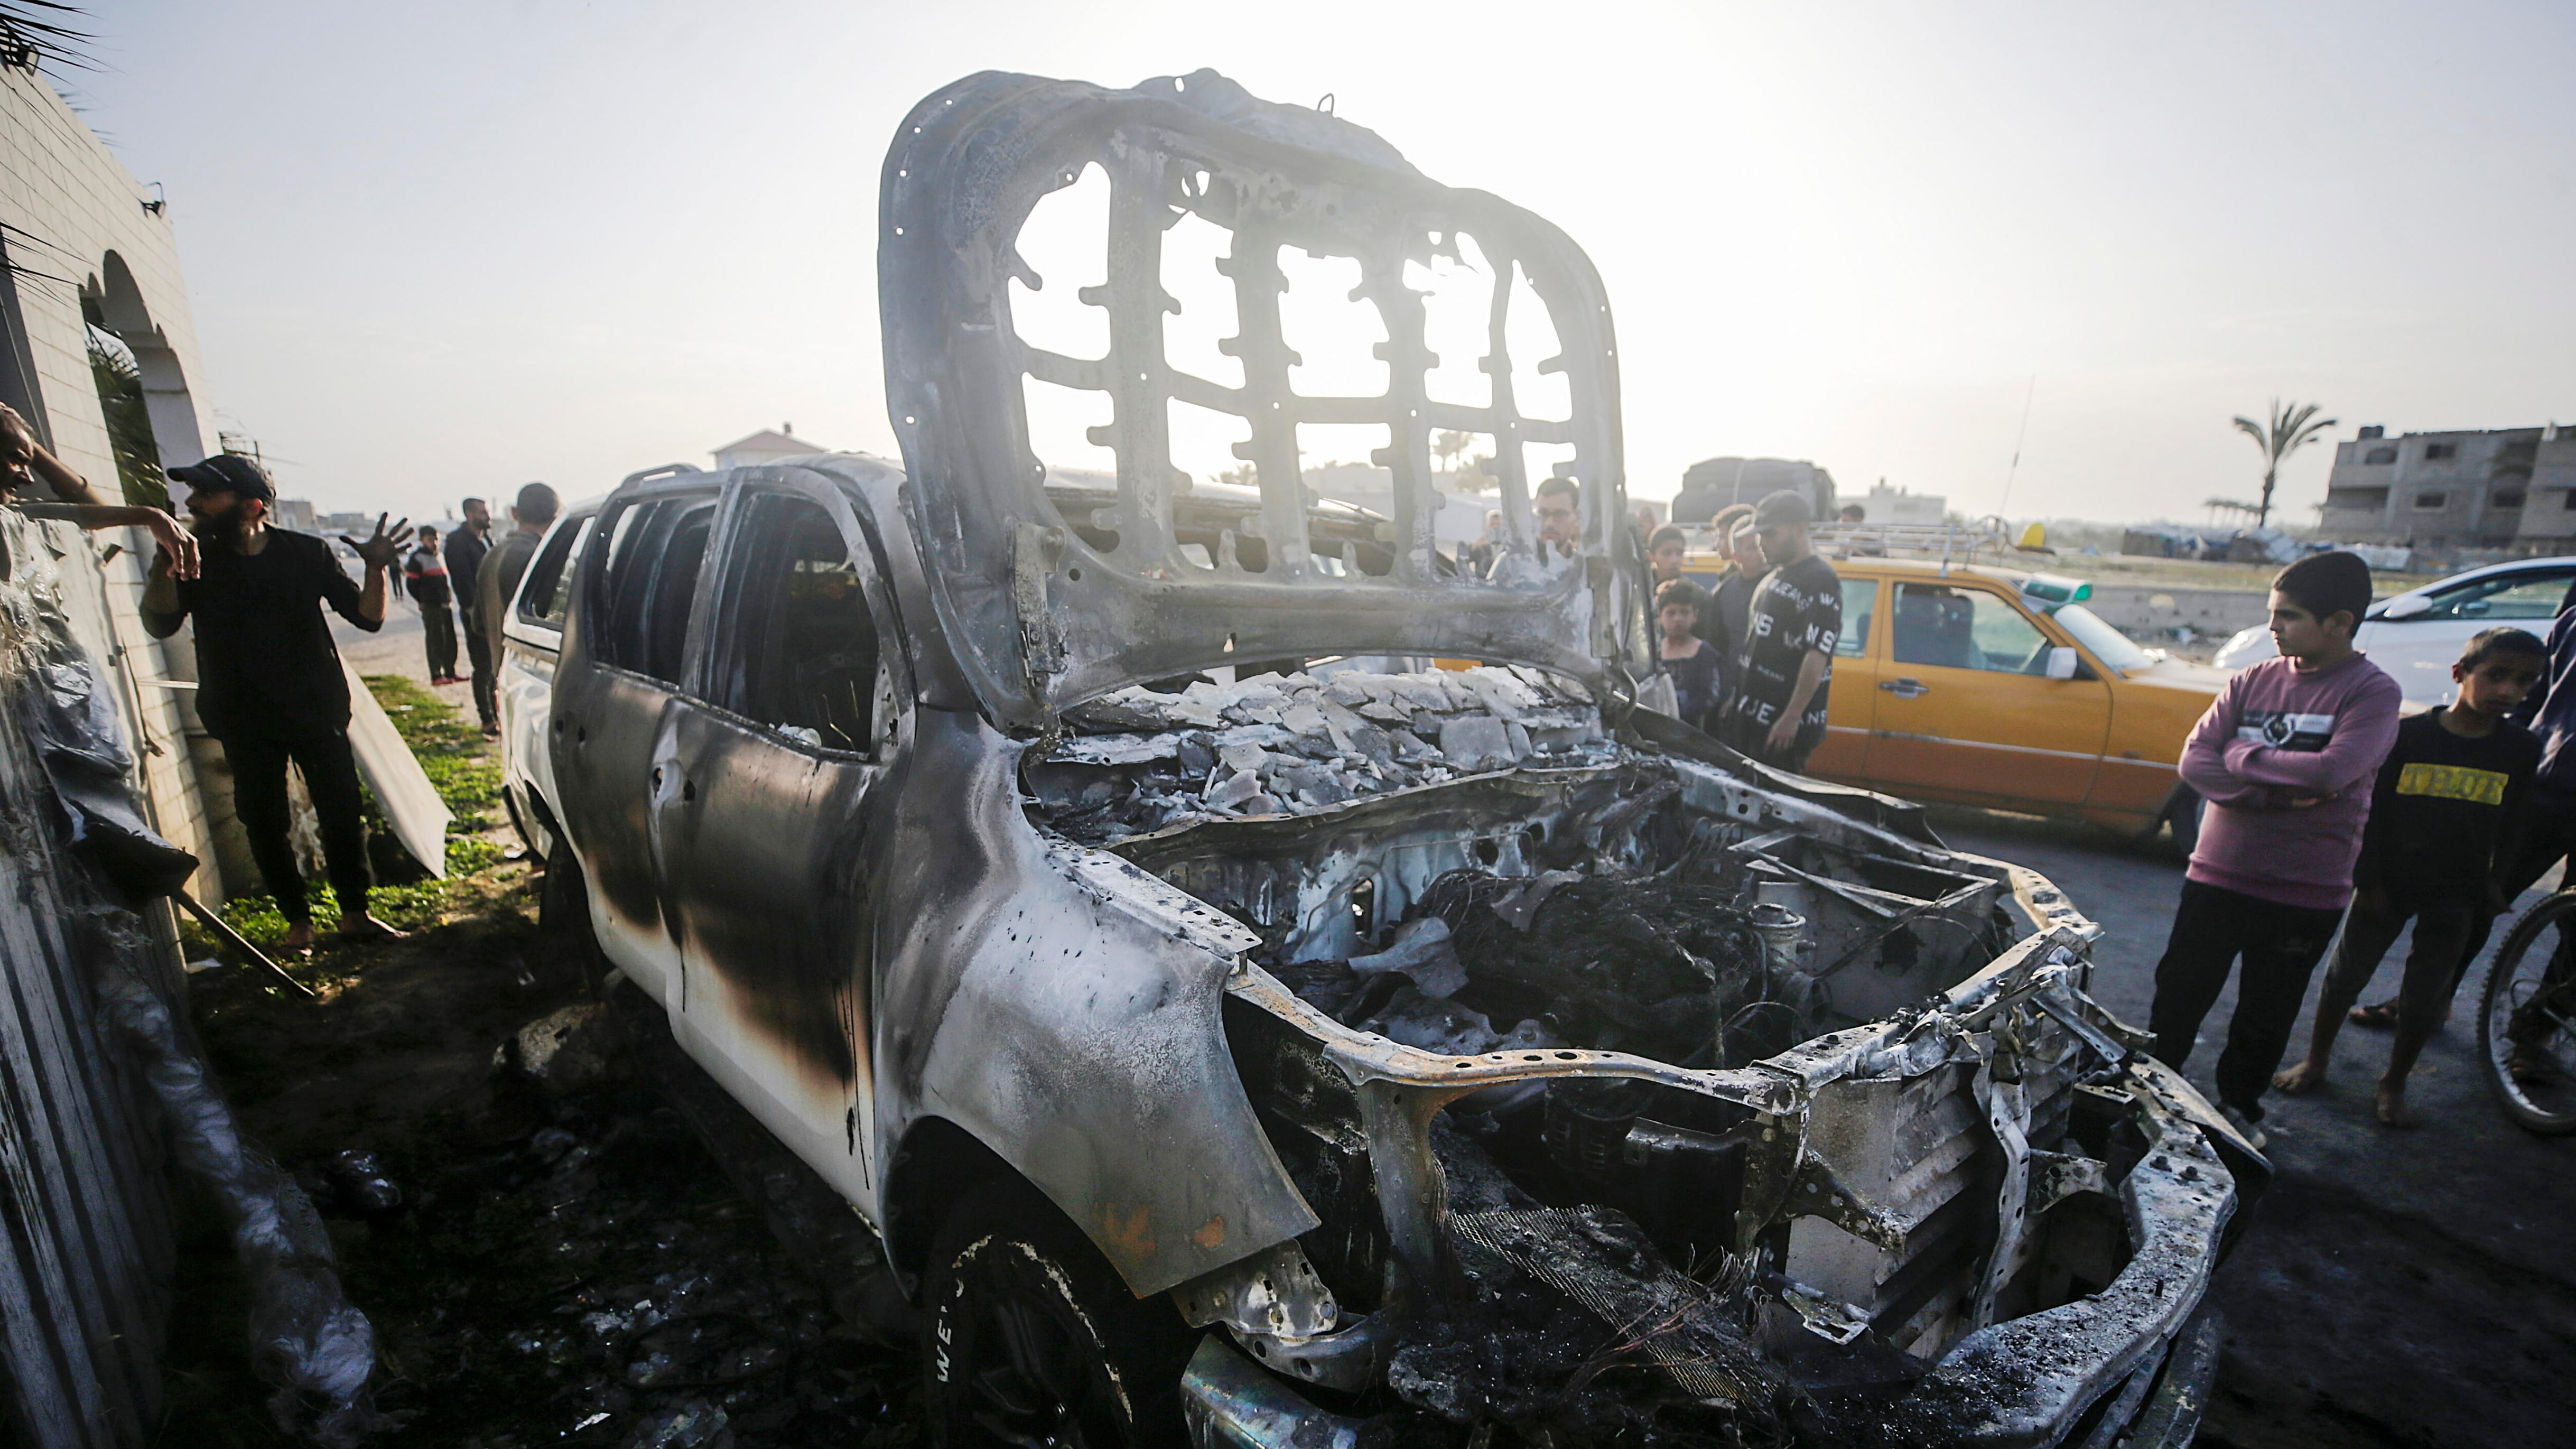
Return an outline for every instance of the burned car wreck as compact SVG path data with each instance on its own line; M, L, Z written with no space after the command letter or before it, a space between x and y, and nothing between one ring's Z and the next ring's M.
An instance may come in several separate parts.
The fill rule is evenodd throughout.
M2208 1274L2267 1168L2196 1094L2085 994L2094 926L2033 872L1944 849L1903 802L1763 770L1636 702L1652 664L1642 568L1621 499L1615 353L1601 284L1570 239L1498 198L1430 183L1374 134L1201 73L1121 91L1006 74L971 76L918 105L885 162L879 259L890 408L903 466L855 455L633 478L605 503L577 565L547 730L559 800L541 813L621 990L659 1007L677 1047L857 1213L883 1260L852 1298L921 1346L932 1429L942 1443L2095 1445L2187 1443L2214 1352ZM1034 206L1089 176L1107 178L1098 357L1045 350L1023 335L1015 310L1049 285L1015 244ZM1343 300L1377 319L1383 392L1310 396L1279 317L1292 253L1352 262ZM1185 220L1223 231L1233 326L1219 378L1173 364L1165 237ZM1481 570L1435 529L1432 429L1493 438L1501 556ZM1099 395L1115 476L1053 475L1030 430L1031 383ZM1420 280L1429 268L1487 288L1473 388L1433 387ZM1380 428L1385 510L1319 502L1305 483L1303 428ZM1189 483L1172 462L1182 407L1236 419L1250 484ZM1558 549L1533 530L1538 467L1579 482L1582 543Z

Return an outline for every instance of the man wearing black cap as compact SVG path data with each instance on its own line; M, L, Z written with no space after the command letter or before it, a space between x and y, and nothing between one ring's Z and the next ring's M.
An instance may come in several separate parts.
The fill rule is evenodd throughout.
M1799 772L1826 733L1831 658L1841 630L1841 596L1838 575L1810 548L1808 528L1814 514L1805 496L1783 489L1762 499L1752 515L1762 554L1770 565L1752 599L1751 614L1719 737L1732 748L1766 764Z
M199 682L198 711L207 729L223 746L234 787L235 807L267 885L289 925L288 949L306 950L313 940L311 913L288 833L287 764L298 766L320 821L326 858L344 937L402 935L367 913L370 874L360 786L347 732L350 703L343 669L320 609L325 604L360 628L374 632L384 620L387 580L405 524L387 530L381 515L372 538L345 540L367 563L364 589L350 580L323 539L268 526L275 488L266 471L249 458L223 453L167 474L192 489L186 503L202 557L197 578L174 579L166 553L156 557L141 605L143 623L155 637L166 637L193 616Z

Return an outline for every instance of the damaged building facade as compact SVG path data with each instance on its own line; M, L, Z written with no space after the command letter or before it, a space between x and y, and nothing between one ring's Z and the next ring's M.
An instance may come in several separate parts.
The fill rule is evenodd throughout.
M917 105L884 164L879 266L890 406L903 461L828 454L712 473L657 468L609 497L568 569L549 724L548 866L645 1014L871 1226L887 1331L920 1344L931 1428L947 1442L1152 1442L1182 1431L1203 1446L2187 1443L2219 1331L2201 1296L2269 1168L2087 991L2094 926L2041 876L1942 847L1905 803L1763 769L1636 703L1651 664L1643 563L1623 514L1616 346L1600 278L1563 231L1494 197L1435 184L1374 133L1201 72L1123 90L988 72ZM1050 285L1013 245L1034 205L1098 169L1109 177L1105 351L1053 353L1017 335L1014 300ZM1356 262L1349 299L1383 323L1383 394L1301 394L1276 308L1290 251ZM1235 379L1175 368L1163 346L1162 235L1187 217L1227 232ZM1432 431L1524 440L1496 456L1502 557L1474 571L1433 527ZM1415 280L1438 262L1488 278L1493 299L1477 397L1435 395ZM1115 476L1053 477L1024 407L1032 379L1105 398ZM1316 500L1302 481L1300 427L1383 427L1384 511ZM1168 423L1182 404L1239 419L1250 485L1178 487ZM1582 541L1569 555L1539 543L1531 498L1550 473L1579 482ZM1515 359L1512 309L1536 307L1551 353ZM1514 389L1524 363L1563 384L1552 407Z

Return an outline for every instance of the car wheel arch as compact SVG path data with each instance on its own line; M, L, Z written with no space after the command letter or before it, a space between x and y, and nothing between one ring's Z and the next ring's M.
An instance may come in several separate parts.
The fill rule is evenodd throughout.
M881 1232L888 1261L906 1295L917 1299L934 1243L949 1208L969 1192L1001 1182L1017 1182L1043 1198L1043 1191L970 1131L943 1117L931 1115L915 1119L890 1157L880 1201Z

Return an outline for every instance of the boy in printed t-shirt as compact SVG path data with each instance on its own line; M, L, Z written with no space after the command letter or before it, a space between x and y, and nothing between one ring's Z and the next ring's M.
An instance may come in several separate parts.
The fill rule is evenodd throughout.
M2157 1057L2178 1069L2188 1057L2203 1019L2242 956L2238 1002L2215 1074L2220 1108L2258 1150L2264 1143L2259 1100L2286 1051L2306 986L2351 896L2353 868L2371 806L2370 784L2395 739L2401 693L2398 684L2352 648L2352 636L2371 596L2369 569L2355 554L2332 552L2302 558L2277 576L2270 598L2271 630L2280 654L2231 677L2190 735L2178 771L2207 803L2165 953L2158 964L2151 1022Z
M2473 637L2452 672L2459 687L2451 706L2404 721L2377 778L2342 941L2324 982L2306 1060L2274 1077L2274 1087L2286 1093L2303 1093L2324 1082L2338 1028L2411 915L2415 932L2400 988L2396 1039L2377 1089L2376 1114L2386 1126L2417 1125L2404 1100L2405 1079L2430 1034L2446 1012L2459 950L2482 920L2501 908L2497 868L2510 857L2541 750L2537 738L2506 718L2539 681L2549 660L2545 644L2522 629L2494 628Z

